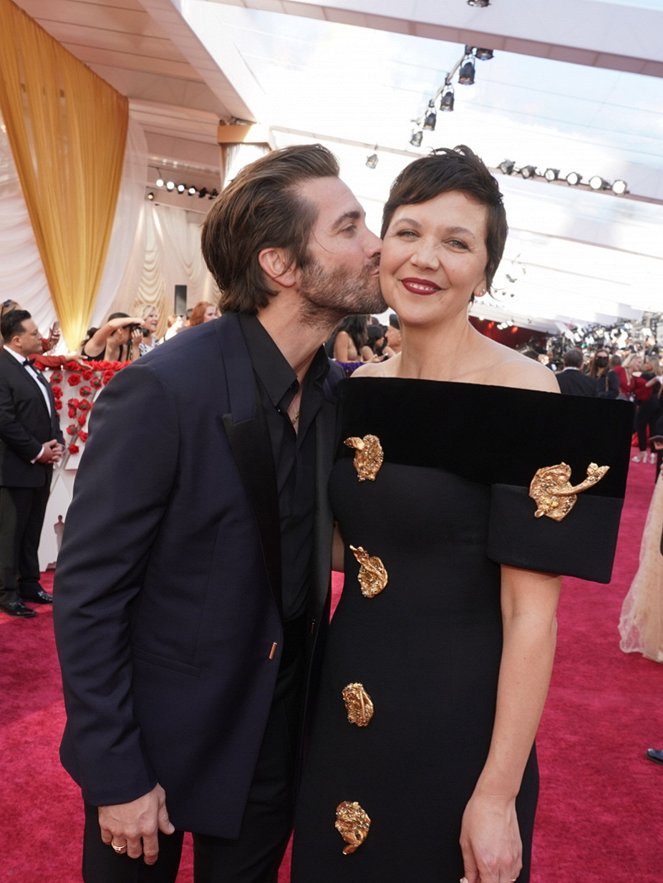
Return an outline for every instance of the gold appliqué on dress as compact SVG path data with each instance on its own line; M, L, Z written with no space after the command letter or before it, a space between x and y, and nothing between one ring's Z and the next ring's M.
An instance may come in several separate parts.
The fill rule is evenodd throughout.
M346 709L348 721L360 727L366 727L370 722L373 717L374 711L374 705L369 695L364 688L363 684L358 683L350 683L343 688L342 695Z
M377 436L369 434L362 437L350 437L344 440L345 445L355 450L353 462L359 481L369 480L374 481L384 461L383 449Z
M362 593L366 598L372 598L381 593L388 583L388 573L380 558L374 556L370 556L366 550L362 547L349 546L360 566L358 578Z
M567 464L563 463L538 469L531 482L528 494L536 501L537 508L534 514L538 518L544 515L558 521L562 521L573 508L577 500L577 495L598 483L609 470L610 466L599 466L595 463L590 463L587 469L587 477L579 484L575 486L570 485L571 469Z
M369 832L371 820L358 802L343 801L337 806L335 827L347 845L343 850L344 856L355 852L365 841Z

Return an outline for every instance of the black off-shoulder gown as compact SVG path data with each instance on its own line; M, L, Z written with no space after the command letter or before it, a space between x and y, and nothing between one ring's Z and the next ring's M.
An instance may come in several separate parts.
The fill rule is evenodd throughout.
M492 734L502 639L500 604L500 562L538 569L537 532L557 534L544 541L543 563L549 565L550 544L564 543L574 511L561 523L534 518L535 505L513 471L498 465L511 457L525 459L524 474L533 475L529 461L546 466L551 455L567 461L612 457L612 485L587 505L601 508L603 538L607 534L605 518L618 519L630 441L631 409L621 409L613 445L586 452L583 439L551 449L517 424L491 445L473 442L457 455L468 435L478 435L470 414L513 424L522 407L551 408L565 420L577 418L559 396L489 387L369 378L349 381L343 390L341 438L376 434L384 450L384 462L374 481L359 481L350 450L341 446L330 482L331 499L346 548L344 590L330 629L296 819L292 883L456 883L464 873L459 838L463 811L485 762ZM517 802L524 866L518 883L529 881L532 837L538 787L538 773L534 748L528 761ZM335 828L336 806L343 801L357 801L372 820L367 839L353 854L343 855L344 842ZM348 546L352 545L380 558L389 576L385 589L373 598L363 596L358 579L359 565ZM342 694L346 684L361 682L374 704L374 716L366 728L349 723ZM609 577L612 553L604 546L598 579ZM578 570L559 550L559 571ZM614 421L615 414L596 407L592 417ZM584 552L580 551L578 569L588 571ZM445 434L452 428L465 430L454 439ZM578 495L578 515L589 495ZM467 409L465 418L448 410ZM497 466L484 465L491 455Z

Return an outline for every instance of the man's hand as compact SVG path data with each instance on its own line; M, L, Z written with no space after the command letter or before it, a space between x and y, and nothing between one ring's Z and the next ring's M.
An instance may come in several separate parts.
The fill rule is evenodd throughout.
M35 462L44 463L54 463L59 461L65 448L55 439L43 443L42 451Z
M173 833L175 829L168 817L165 791L158 783L151 791L131 802L124 804L97 807L102 841L106 844L115 848L117 852L125 852L132 858L139 858L142 854L147 865L153 865L158 859L158 830L167 835Z

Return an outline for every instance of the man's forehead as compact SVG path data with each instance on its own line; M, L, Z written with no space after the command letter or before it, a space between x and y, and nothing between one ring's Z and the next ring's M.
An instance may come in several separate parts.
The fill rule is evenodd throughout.
M318 218L327 224L334 223L345 215L362 215L363 211L355 196L347 185L338 177L327 177L311 179L302 183L300 187L303 196L315 204L318 210Z

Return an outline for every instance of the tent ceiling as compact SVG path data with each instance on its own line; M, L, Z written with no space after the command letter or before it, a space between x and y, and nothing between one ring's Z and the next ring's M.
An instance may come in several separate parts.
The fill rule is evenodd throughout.
M661 0L531 0L524 14L522 0L495 0L485 9L469 7L465 1L409 3L396 0L322 1L312 0L16 0L21 7L81 60L131 100L132 114L145 126L151 183L157 170L175 169L189 183L211 188L219 184L218 120L256 120L270 128L275 147L319 139L339 155L343 176L365 204L372 226L378 227L382 201L392 179L409 160L437 146L468 143L494 168L504 159L540 167L628 181L630 193L622 197L512 176L500 176L511 227L506 256L496 281L497 295L484 310L552 330L565 323L637 318L644 311L663 311L663 258L660 247L663 212L663 7ZM438 113L436 131L425 133L421 149L410 147L411 121L418 117L461 55L465 44L495 49L494 59L478 62L474 86L455 85L456 105L453 114ZM364 159L377 147L377 168L367 169Z

